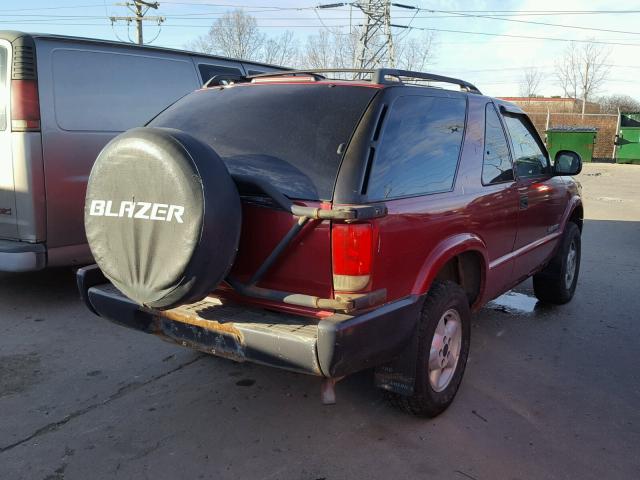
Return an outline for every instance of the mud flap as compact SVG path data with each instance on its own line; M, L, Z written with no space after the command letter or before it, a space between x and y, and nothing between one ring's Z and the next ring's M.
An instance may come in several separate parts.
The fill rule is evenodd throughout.
M416 331L412 336L411 340L399 355L389 362L375 368L375 383L376 387L402 395L407 396L411 396L414 392L416 376L418 347L418 336Z

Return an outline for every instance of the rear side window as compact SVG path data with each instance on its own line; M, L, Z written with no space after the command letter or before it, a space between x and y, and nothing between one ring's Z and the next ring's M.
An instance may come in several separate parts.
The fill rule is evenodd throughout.
M536 139L537 135L532 130L530 126L526 124L522 115L504 115L504 119L511 138L512 149L514 156L514 164L518 178L527 178L538 177L549 173L549 163L542 149Z
M199 86L192 62L158 57L94 51L66 49L54 50L53 58L54 100L56 121L61 129L73 131L123 131L133 127L142 125L163 109Z
M493 105L488 103L485 109L485 132L484 151L482 175L482 183L486 185L514 180L513 166L507 142L504 131L497 113Z
M8 88L8 77L7 73L8 65L8 53L6 48L0 46L0 130L4 131L7 126L7 114Z
M217 65L203 64L199 64L198 67L202 80L203 84L207 82L212 78L217 75L236 75L241 76L243 75L240 69L231 67Z
M268 181L288 197L309 200L332 200L334 186L344 150L369 103L376 93L376 89L364 87L304 84L277 85L271 84L240 84L230 87L205 89L193 93L170 107L151 122L149 126L181 129L208 144L220 155L231 173L256 176Z
M449 191L453 186L463 136L466 110L466 98L455 98L416 96L405 96L397 99L393 104L385 125L378 152L374 159L367 191L369 198L375 200Z

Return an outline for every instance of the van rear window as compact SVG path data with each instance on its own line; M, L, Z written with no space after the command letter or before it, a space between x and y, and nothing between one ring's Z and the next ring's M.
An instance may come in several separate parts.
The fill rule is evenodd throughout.
M192 93L169 108L152 121L148 126L178 128L208 144L220 155L231 173L257 176L267 180L286 195L292 198L311 200L331 200L344 149L361 117L377 90L365 87L303 84L264 85L239 85L224 89L215 88Z
M55 113L57 124L61 129L71 131L123 131L133 127L142 125L170 104L198 87L199 83L190 59L167 58L148 55L68 49L56 49L52 57L53 69Z

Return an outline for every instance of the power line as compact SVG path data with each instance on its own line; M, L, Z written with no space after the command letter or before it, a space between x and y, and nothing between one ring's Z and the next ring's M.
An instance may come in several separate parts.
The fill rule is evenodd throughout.
M32 25L63 26L86 26L109 27L109 24L101 23L71 22L61 22L32 21L28 22L23 22ZM210 29L212 25L196 24L169 24L165 22L161 25L165 28L203 28ZM284 29L293 28L308 29L318 27L313 25L295 25L286 24L282 25L263 25L259 28L271 28ZM17 23L14 21L10 21L0 20L0 24L7 24L9 25ZM343 25L335 25L334 28L345 28L350 26L343 23Z
M153 3L143 0L134 0L131 2L119 3L115 5L125 6L131 10L134 14L134 16L113 16L109 17L112 24L118 21L125 21L128 28L132 21L136 21L137 33L137 42L139 45L143 45L143 21L156 21L159 27L166 18L160 16L146 17L147 12L152 8L157 10L159 6L158 2ZM154 40L158 37L156 36Z
M640 10L455 10L456 14L470 13L485 14L496 16L531 16L535 15L544 16L583 15L624 15L640 13ZM235 8L248 8L253 9L258 8L264 11L277 11L288 10L293 11L314 10L317 6L297 7L289 7L246 5L240 5L233 3L217 3L183 2L166 0L162 3L174 5L201 6ZM0 9L0 12L16 12L69 9L88 8L97 8L103 6L98 4L81 4L79 5L72 5L49 7L40 7L9 9ZM344 6L335 8L347 8L351 2L344 2ZM440 18L449 18L447 17L437 17Z
M469 13L493 13L497 12L502 13L535 14L561 15L574 14L619 14L640 13L640 10L456 10L456 12Z
M0 12L13 12L26 11L49 10L71 9L84 8L98 8L102 6L98 4L85 4L83 5L57 6L55 7L37 7L31 8L9 9L0 9Z
M493 16L473 14L463 13L452 11L427 9L415 7L419 10L428 11L434 13L442 13L451 14L464 17L486 19L502 21L546 26L559 27L563 28L596 31L611 33L615 33L640 35L640 32L614 30L608 29L596 28L571 25L559 24L544 22L539 22L535 21L504 18Z
M177 5L205 6L221 7L238 8L259 8L267 10L274 10L278 11L285 10L312 10L316 8L316 6L302 7L288 7L268 6L246 5L240 5L232 3L231 4L211 3L189 2L180 2L168 0L162 3Z
M393 25L394 27L403 28L408 28L416 30L441 32L448 33L459 33L476 35L513 38L517 38L539 40L559 41L566 42L587 43L591 43L608 45L631 46L640 46L638 43L628 43L594 40L571 39L552 37L543 37L522 35L504 34L500 34L484 32L478 32L459 30L418 27L397 25Z
M544 37L506 34L499 34L484 32L479 32L460 30L429 28L425 27L405 26L392 24L392 27L401 28L407 28L420 31L429 31L449 33L455 33L486 36L532 40L545 40L565 42L588 43L623 46L640 46L640 43L630 43L607 41L575 39L569 39L553 37ZM56 21L49 22L42 20L37 21L23 21L31 25L68 26L108 26L101 23L84 23L70 22L64 23ZM199 24L169 24L165 22L162 27L177 28L210 28L210 25ZM308 29L314 27L313 25L261 25L260 28L297 28ZM350 26L347 24L341 24L337 25L331 25L332 28L345 28ZM15 24L15 21L0 20L0 24ZM465 44L470 42L464 42Z

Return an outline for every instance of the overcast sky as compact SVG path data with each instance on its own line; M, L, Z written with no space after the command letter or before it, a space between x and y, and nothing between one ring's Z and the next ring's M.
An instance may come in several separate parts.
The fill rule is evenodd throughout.
M523 67L535 66L546 74L539 94L558 95L562 93L553 78L554 65L567 45L566 41L550 40L580 40L593 39L611 44L602 46L610 50L610 75L600 94L622 93L640 99L640 81L636 80L640 72L640 2L565 0L458 1L454 0L397 0L402 4L420 7L420 11L396 8L392 10L394 24L412 26L413 30L395 29L398 35L422 35L424 29L442 30L435 32L435 59L429 68L431 72L461 77L475 84L485 93L495 96L513 96L519 94L519 81ZM181 48L191 39L206 32L211 23L226 11L238 6L255 16L260 27L269 35L276 35L285 30L293 31L301 44L307 36L327 27L339 26L344 32L348 31L350 8L314 9L320 3L337 3L333 0L319 2L306 0L221 0L160 0L159 11L149 13L165 16L166 20L161 29L150 23L145 26L145 40L155 38L153 45ZM0 3L0 28L25 31L63 34L119 40L135 37L135 27L128 29L122 24L112 27L107 17L113 15L128 15L127 9L107 0L5 0ZM361 23L363 17L353 10L353 24ZM500 16L500 20L474 17L473 15ZM522 21L564 25L556 26L522 23ZM494 36L465 33L461 31L510 36ZM512 36L545 37L550 39L517 38ZM635 9L635 12L620 13L620 9ZM587 11L607 11L611 13L584 13Z

